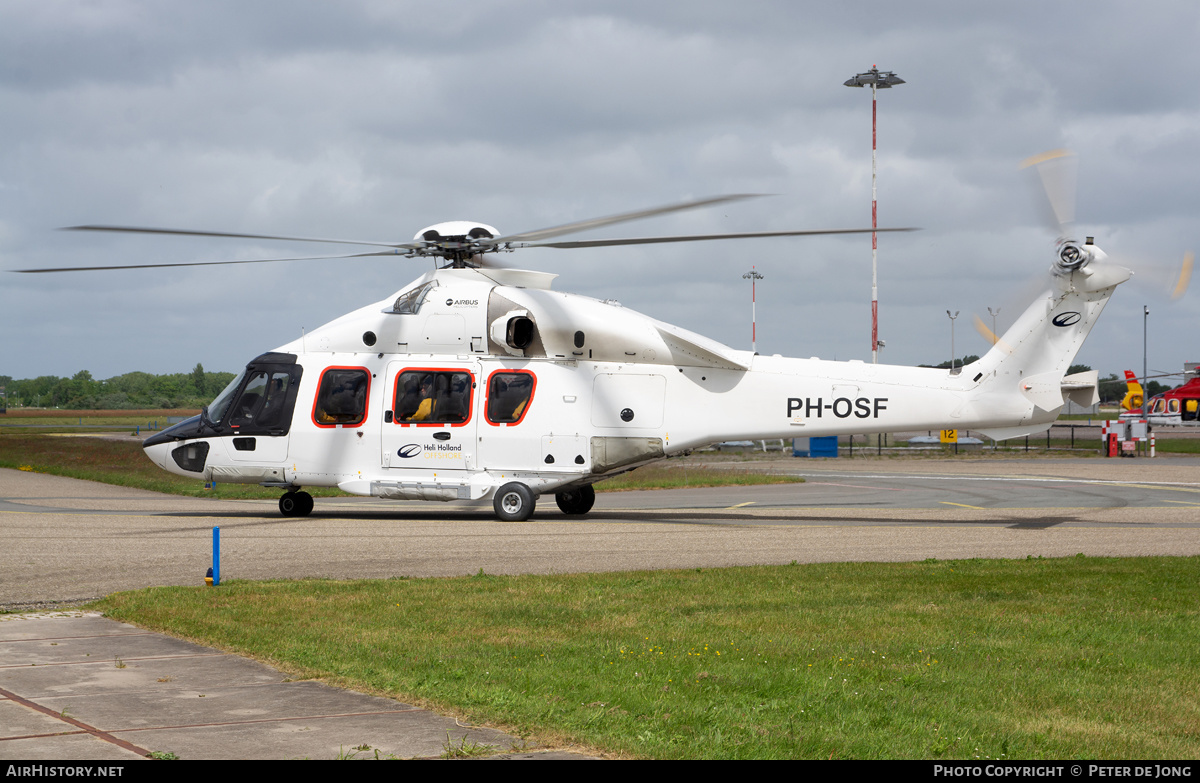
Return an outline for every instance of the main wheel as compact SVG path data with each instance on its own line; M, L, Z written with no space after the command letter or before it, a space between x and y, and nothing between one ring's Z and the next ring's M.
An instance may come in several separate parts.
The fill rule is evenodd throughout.
M300 516L299 510L302 506L302 502L297 493L293 491L288 491L279 500L279 509L281 514L286 517Z
M566 515L580 515L585 514L592 509L595 501L595 491L592 485L586 485L581 487L557 493L555 497L558 506Z
M532 491L524 484L517 482L511 482L504 485L496 492L494 500L494 510L498 518L504 521L525 521L533 514L536 498Z
M279 501L279 509L281 514L286 517L301 517L306 516L312 511L314 504L313 499L309 493L303 492L289 491L282 496Z

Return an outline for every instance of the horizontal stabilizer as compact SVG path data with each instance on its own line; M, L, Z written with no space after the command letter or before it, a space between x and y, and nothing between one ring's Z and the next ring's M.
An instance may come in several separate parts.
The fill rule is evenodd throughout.
M1089 407L1099 403L1098 376L1098 371L1093 370L1065 376L1062 380L1061 388L1066 398L1077 405L1084 407Z
M1025 397L1038 408L1048 412L1055 411L1062 407L1064 403L1062 383L1065 379L1057 372L1052 371L1033 375L1028 375L1020 381L1020 390Z

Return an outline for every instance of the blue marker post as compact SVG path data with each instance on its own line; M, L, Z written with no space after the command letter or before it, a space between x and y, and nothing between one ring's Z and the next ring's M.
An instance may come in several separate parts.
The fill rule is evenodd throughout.
M220 570L220 531L219 527L213 527L213 544L212 573L214 586L219 586L220 582L219 576Z

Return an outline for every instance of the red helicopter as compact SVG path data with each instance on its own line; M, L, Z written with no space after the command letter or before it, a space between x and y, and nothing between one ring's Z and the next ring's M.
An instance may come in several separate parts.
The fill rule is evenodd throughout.
M1125 370L1127 392L1121 403L1121 407L1125 412L1119 415L1121 420L1146 419L1151 425L1166 426L1174 425L1193 426L1200 425L1200 377L1192 377L1185 384L1152 397L1148 402L1144 402L1144 391L1134 372Z

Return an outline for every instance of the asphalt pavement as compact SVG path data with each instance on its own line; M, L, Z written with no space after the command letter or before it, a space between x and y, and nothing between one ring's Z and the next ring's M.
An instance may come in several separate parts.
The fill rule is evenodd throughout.
M131 760L159 751L187 759L436 758L489 747L493 758L587 758L580 748L537 748L524 740L381 696L354 693L310 681L295 681L268 666L69 608L110 592L153 585L200 584L211 561L212 529L222 530L222 572L226 578L445 576L477 573L550 573L836 561L893 561L989 557L1200 554L1200 459L1160 458L1152 460L773 460L753 467L803 476L805 484L600 494L595 510L582 518L566 518L546 497L528 523L500 523L491 517L490 508L358 499L318 499L311 517L282 519L272 502L177 497L27 472L0 470L0 608L14 613L0 615L0 759Z

